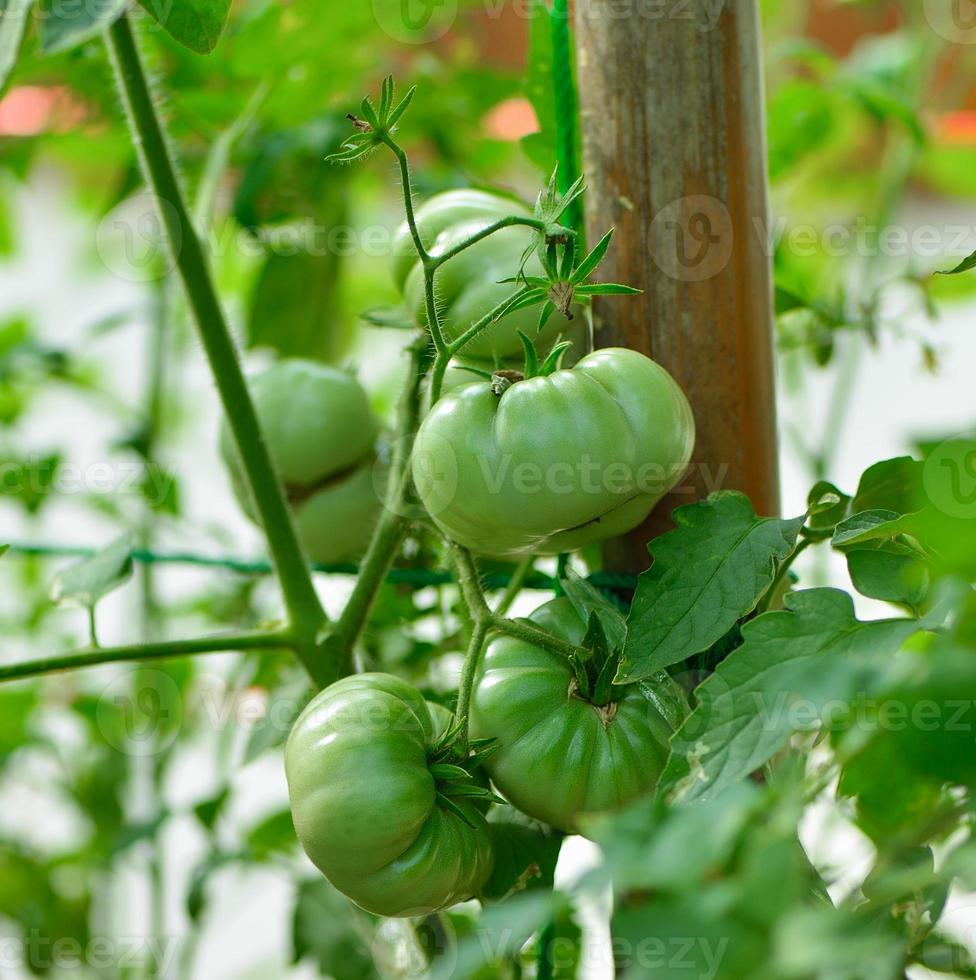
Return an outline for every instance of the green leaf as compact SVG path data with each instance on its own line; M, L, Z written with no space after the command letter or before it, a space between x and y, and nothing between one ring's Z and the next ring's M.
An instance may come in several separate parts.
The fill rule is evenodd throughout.
M852 498L827 481L818 481L811 490L808 496L808 530L819 532L829 532L848 516L849 508Z
M255 724L250 733L244 753L244 764L248 764L268 750L284 744L294 722L309 700L311 693L307 678L303 674L277 687L270 694L264 716Z
M91 557L75 564L57 574L52 583L51 596L55 603L72 602L87 608L93 608L102 597L124 584L132 576L133 564L132 560L133 542L129 535L125 535Z
M222 852L215 852L208 855L194 868L186 894L186 907L188 916L192 922L198 922L205 911L207 898L206 889L215 872L226 865L242 860L242 856L238 854Z
M892 538L910 528L913 523L906 516L887 510L870 510L857 513L838 524L831 539L831 545L838 550L843 550L866 542Z
M587 624L594 613L598 616L604 632L612 650L619 650L623 646L627 630L627 622L621 612L606 596L580 575L572 567L567 567L560 583L566 596L583 622Z
M0 0L0 90L2 90L17 60L26 25L27 15L34 0Z
M851 507L851 514L869 510L888 510L904 515L919 510L925 503L922 482L923 464L910 457L900 457L876 463L863 473Z
M536 888L548 889L552 887L557 862L563 838L561 834L524 816L510 807L491 810L488 825L495 852L495 864L491 875L483 890L484 897L493 900L502 900L518 892Z
M295 849L297 841L290 809L286 808L269 815L248 832L246 840L249 852L257 860L264 860L276 854L287 853Z
M65 51L98 36L124 13L128 5L128 0L87 0L83 4L73 0L39 0L40 38L41 50L46 54Z
M865 596L906 606L913 610L919 609L927 597L931 584L931 578L927 564L919 558L917 554L896 542L885 542L878 544L862 545L847 551L848 570L854 585L858 592Z
M616 679L618 683L640 680L705 650L727 633L738 620L752 611L773 582L780 564L793 552L804 517L787 520L757 517L747 497L738 492L721 492L704 501L675 509L673 516L677 527L651 542L650 550L655 560L651 568L640 576L630 615L623 659Z
M335 980L373 980L378 974L370 952L371 940L371 917L357 909L323 877L318 877L298 883L292 922L293 957L295 963L308 959L316 964L319 975L331 977Z
M139 0L140 4L177 42L199 54L209 54L215 47L224 29L230 7L230 0Z
M958 266L950 270L938 273L941 275L955 275L967 272L976 268L976 251L960 263Z
M328 249L321 254L306 252L287 254L276 252L269 255L255 283L247 316L246 331L247 343L250 348L269 348L282 357L302 357L332 362L344 352L350 339L349 326L337 318L338 286L342 263L339 255Z
M532 936L550 922L568 902L560 893L551 893L545 889L536 889L517 895L505 902L487 907L478 922L478 928L459 942L454 956L439 957L433 964L429 975L432 980L454 980L483 976L479 972L482 968L516 954Z
M786 610L767 613L742 626L743 645L729 655L697 689L698 704L672 741L672 756L661 782L677 786L683 798L695 798L714 793L757 770L784 746L793 732L818 730L826 706L870 689L901 644L920 627L912 620L892 619L864 622L855 619L852 597L840 590L822 588L793 593L786 597Z

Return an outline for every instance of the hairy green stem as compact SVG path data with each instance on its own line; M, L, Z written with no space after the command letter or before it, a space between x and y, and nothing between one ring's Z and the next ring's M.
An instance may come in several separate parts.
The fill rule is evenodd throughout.
M315 680L321 679L327 671L319 661L316 639L327 619L320 603L261 430L230 333L211 278L204 250L186 205L154 104L128 14L118 19L106 32L107 44L135 146L148 185L156 197L162 226L187 298L188 305L206 353L222 403L266 537L298 644L296 650Z
M487 226L448 250L436 256L432 256L429 261L434 268L438 267L477 243L503 229L516 226L530 227L540 231L545 231L546 223L538 219L525 216L512 215L501 219Z
M472 618L472 631L461 672L457 705L454 718L459 728L458 745L465 756L468 748L468 729L470 705L474 680L488 632L492 625L493 617L485 598L479 573L473 557L469 551L453 541L449 544L463 598Z
M226 634L190 639L161 641L82 650L54 657L0 666L0 682L35 677L60 671L77 669L119 662L137 662L203 654L240 651L251 649L296 649L296 639L289 630L275 632L254 631Z
M499 617L493 617L491 626L494 630L537 646L562 656L569 657L577 653L579 649L573 644L558 638L537 626L523 620L515 620Z
M338 677L353 672L355 646L366 624L378 591L388 577L395 557L405 534L407 522L404 514L410 487L410 457L414 435L419 418L426 352L422 345L414 345L410 350L409 372L400 401L394 446L383 511L360 567L356 585L341 615L328 636L325 645L336 665Z

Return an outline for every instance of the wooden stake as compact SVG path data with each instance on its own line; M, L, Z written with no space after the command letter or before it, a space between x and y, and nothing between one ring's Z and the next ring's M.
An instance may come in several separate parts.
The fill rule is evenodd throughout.
M596 346L626 346L651 355L674 375L692 403L698 431L695 459L687 477L658 507L646 525L606 548L608 568L636 572L648 566L647 541L670 525L670 510L721 488L747 492L759 514L776 515L779 505L772 342L771 228L769 219L759 18L756 0L626 0L578 0L575 13L588 233L593 242L609 225L616 228L615 238L598 278L640 286L643 296L596 298L594 311Z

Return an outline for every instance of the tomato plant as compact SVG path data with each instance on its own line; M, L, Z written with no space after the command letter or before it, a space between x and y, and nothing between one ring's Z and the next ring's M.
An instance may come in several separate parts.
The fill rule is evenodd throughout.
M257 975L505 980L625 976L800 980L976 975L973 942L976 649L976 444L963 388L973 288L971 244L926 249L904 215L963 213L974 188L963 97L968 25L932 4L858 3L841 19L813 4L762 3L769 48L768 168L778 219L766 228L761 84L753 5L687 4L689 16L596 18L582 5L532 0L522 18L443 3L419 18L398 0L343 6L312 0L256 6L204 0L87 9L8 0L0 18L0 228L0 802L0 960L13 974L173 977ZM380 55L417 84L353 102ZM785 494L779 509L772 432L779 414ZM857 41L842 31L875 15L886 32ZM233 552L255 527L267 556ZM527 31L528 76L511 70ZM745 472L771 477L743 494ZM778 390L766 345L776 337Z

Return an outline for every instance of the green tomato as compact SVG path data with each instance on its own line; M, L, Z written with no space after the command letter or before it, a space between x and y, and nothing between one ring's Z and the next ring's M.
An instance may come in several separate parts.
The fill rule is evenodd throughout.
M450 712L427 702L415 688L390 674L374 673L345 677L316 696L298 718L286 745L285 760L292 814L299 840L309 857L334 886L367 911L384 916L425 915L477 895L491 873L494 855L487 824L479 808L461 796L452 801L465 817L442 805L438 790L450 797L450 787L438 786L427 759L432 744L450 722Z
M498 282L517 274L533 231L523 226L504 229L465 250L438 270L435 285L445 336L450 342L516 290L516 284ZM432 255L438 256L499 219L515 214L528 216L530 212L523 203L485 192L468 189L450 191L434 196L417 209L416 218L424 244ZM481 333L464 348L464 357L490 361L519 355L522 349L519 330L534 339L544 348L570 329L570 320L557 312L552 315L540 335L537 331L540 306L510 313ZM406 307L421 326L427 324L423 269L417 257L407 225L400 228L393 244L395 282L403 293ZM523 269L528 276L544 276L543 266L534 252ZM583 316L577 307L573 319Z
M496 739L497 748L485 764L496 788L520 811L567 833L580 833L580 817L618 810L654 789L667 759L669 739L684 715L683 697L675 682L663 674L652 688L635 684L615 689L616 700L601 708L579 697L574 669L566 658L526 642L503 635L489 643L476 675L470 711L471 736ZM582 643L587 629L567 598L559 598L539 608L529 619L548 632L576 645Z
M424 421L418 434L412 462L415 485L428 513L448 536L477 552L503 557L567 552L628 531L640 524L659 500L678 482L690 461L694 440L694 424L689 404L675 381L662 367L636 351L608 348L587 355L571 369L515 382L498 396L488 382L466 385L444 396Z
M272 458L287 495L301 542L312 561L327 563L346 561L359 555L367 543L382 506L374 482L379 426L363 387L348 373L327 365L299 359L283 359L248 381L252 397ZM257 515L244 477L242 465L227 424L223 425L220 438L221 452L231 476L233 490L244 512L257 523Z

